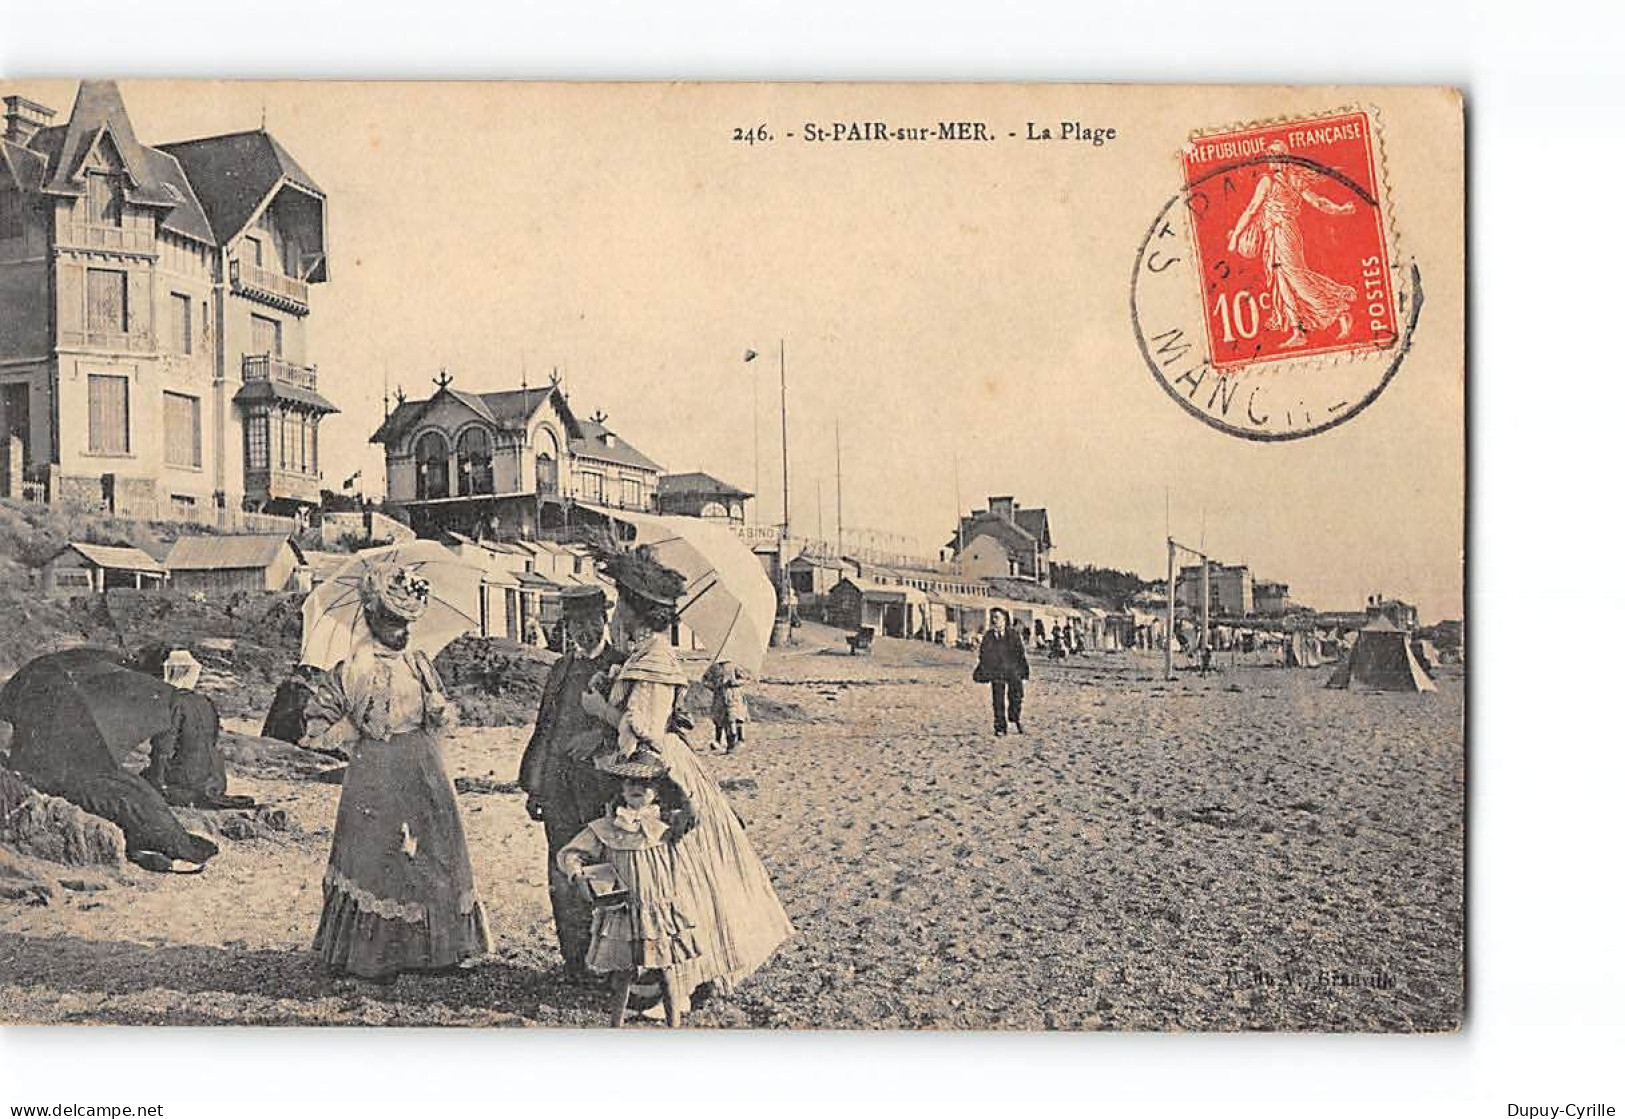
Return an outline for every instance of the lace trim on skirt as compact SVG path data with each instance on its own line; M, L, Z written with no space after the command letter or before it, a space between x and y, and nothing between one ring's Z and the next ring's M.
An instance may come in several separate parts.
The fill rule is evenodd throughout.
M428 921L428 911L424 904L416 902L402 902L380 897L362 888L330 864L323 876L323 888L331 888L347 896L363 913L388 919L420 924ZM472 890L461 894L458 899L458 911L461 916L469 916L477 904L477 896Z

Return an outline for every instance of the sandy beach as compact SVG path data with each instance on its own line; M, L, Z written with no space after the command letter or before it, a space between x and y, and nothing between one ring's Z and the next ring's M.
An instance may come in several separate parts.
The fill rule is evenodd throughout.
M1090 654L1059 663L1035 660L1024 736L992 737L985 688L970 684L971 653L881 638L870 656L848 656L837 632L807 625L797 646L774 650L751 696L757 716L741 754L705 754L769 866L799 934L737 994L692 1015L691 1027L1228 1030L1449 1030L1459 1025L1462 999L1463 683L1459 668L1445 668L1436 694L1364 694L1324 689L1329 672L1218 664L1219 673L1162 681L1160 659L1141 654ZM325 977L309 950L339 786L259 768L234 770L231 787L287 812L287 831L231 842L200 876L68 869L78 882L44 904L0 903L0 1018L10 1022L168 1024L602 1026L603 994L562 984L548 907L545 840L512 783L528 727L463 728L445 744L496 946L480 966L455 975L403 977L387 987ZM258 723L228 719L228 728L251 733Z

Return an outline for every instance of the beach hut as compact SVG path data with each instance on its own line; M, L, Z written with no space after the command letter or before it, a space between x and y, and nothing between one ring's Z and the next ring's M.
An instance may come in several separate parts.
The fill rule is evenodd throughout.
M57 552L43 567L42 586L46 594L53 596L89 594L116 588L146 589L161 586L167 577L164 566L145 552L135 547L69 543Z
M1327 684L1328 688L1417 692L1431 692L1436 690L1434 683L1418 662L1411 649L1407 635L1385 618L1380 617L1360 631L1346 661L1335 670Z
M306 566L304 554L290 536L269 534L187 535L177 540L166 558L173 590L219 597L242 592L263 593L297 589L299 582L298 571Z
M1322 662L1319 653L1319 641L1313 635L1300 632L1293 632L1282 635L1284 667L1295 668L1309 668L1320 667Z

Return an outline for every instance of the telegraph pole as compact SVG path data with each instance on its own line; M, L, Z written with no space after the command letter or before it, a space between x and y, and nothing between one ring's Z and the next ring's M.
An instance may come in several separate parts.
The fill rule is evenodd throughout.
M1164 659L1165 679L1170 681L1174 678L1173 659L1173 651L1175 636L1175 589L1176 543L1170 535L1167 539L1167 561L1165 653Z
M835 424L836 448L836 468L837 508L836 512L837 526L837 562L841 559L844 552L844 532L841 453L841 447L839 421L838 415Z
M781 390L781 440L783 495L783 511L782 536L785 540L789 539L791 524L789 501L788 451L787 432L787 405L785 343L781 337L780 346Z

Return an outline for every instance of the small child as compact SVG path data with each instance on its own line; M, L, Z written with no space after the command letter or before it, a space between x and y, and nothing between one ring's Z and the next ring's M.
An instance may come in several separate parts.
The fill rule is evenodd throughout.
M743 690L743 684L750 678L747 670L728 661L717 661L708 667L701 681L711 692L711 716L714 728L714 744L731 754L745 741L745 724L751 719Z
M593 821L557 853L556 863L594 908L586 967L611 976L611 1027L622 1026L631 988L641 969L658 973L668 1027L679 1027L686 999L673 980L674 969L701 955L692 920L678 908L672 828L662 818L657 784L667 771L657 755L642 750L633 756L600 763L600 770L623 777L620 794L601 818Z

